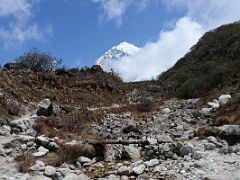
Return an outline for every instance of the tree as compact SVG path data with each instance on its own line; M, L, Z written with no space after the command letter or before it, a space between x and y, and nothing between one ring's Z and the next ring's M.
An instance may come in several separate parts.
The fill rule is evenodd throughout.
M50 72L54 70L57 66L57 65L61 64L62 60L55 57L53 57L48 53L42 52L39 50L35 48L34 48L28 52L24 53L25 54L21 56L16 60L20 65L20 67L27 70L31 70L35 72L39 72L44 71Z

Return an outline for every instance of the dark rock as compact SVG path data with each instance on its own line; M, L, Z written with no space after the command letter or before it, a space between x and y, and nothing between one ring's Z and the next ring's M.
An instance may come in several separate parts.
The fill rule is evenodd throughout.
M53 111L53 107L51 102L50 99L45 99L41 101L37 106L37 115L40 116L49 116L51 115Z

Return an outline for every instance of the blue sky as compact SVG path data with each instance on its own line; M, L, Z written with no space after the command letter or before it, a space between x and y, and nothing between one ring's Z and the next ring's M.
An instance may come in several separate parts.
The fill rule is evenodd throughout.
M101 17L102 14L101 3L95 3L89 0L70 0L66 1L62 0L43 0L37 3L31 3L31 1L24 1L25 3L29 3L32 5L31 16L27 21L29 27L33 23L37 23L40 28L38 29L44 33L44 34L44 38L32 38L23 42L15 42L9 47L4 47L3 43L7 43L2 39L0 39L2 45L0 58L1 64L5 63L6 61L13 60L17 57L33 47L37 47L43 51L51 52L55 56L62 58L64 60L63 64L69 66L73 66L80 63L81 66L86 65L91 66L96 59L112 46L124 41L132 43L138 46L143 46L147 41L151 41L157 39L160 30L164 28L168 28L168 21L178 17L178 12L170 12L159 2L148 4L146 8L141 8L139 4L134 4L125 11L120 24L114 20L102 20L108 17ZM9 21L14 21L14 18L10 16L0 17L0 25L7 28ZM45 33L43 29L47 27L51 28L51 33ZM2 3L8 0L1 0Z
M205 32L220 25L236 21L240 19L240 0L133 0L0 0L0 64L15 60L20 55L34 47L38 48L45 52L51 52L52 55L63 59L63 65L70 67L78 65L81 67L85 65L90 66L94 64L95 60L111 47L120 43L126 41L142 48L142 51L134 57L123 60L123 64L118 64L115 70L126 74L122 74L123 78L126 77L126 81L149 79L155 76L170 67L189 50ZM136 66L134 72L131 66Z

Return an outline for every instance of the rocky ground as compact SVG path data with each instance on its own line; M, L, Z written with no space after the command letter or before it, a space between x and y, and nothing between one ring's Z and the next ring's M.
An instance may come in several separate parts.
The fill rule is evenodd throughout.
M203 105L202 101L198 99L181 100L175 99L166 100L152 112L136 117L132 112L116 113L108 113L97 122L91 124L92 131L103 138L97 142L107 142L104 140L114 140L116 144L106 143L102 158L98 155L92 156L79 156L71 162L65 162L59 165L52 165L50 156L56 151L55 155L62 156L56 150L61 148L59 142L71 145L80 145L86 143L83 139L60 140L60 137L49 137L43 134L37 134L32 127L39 116L43 117L49 114L49 110L52 106L51 100L46 99L36 106L37 110L19 118L8 121L4 119L0 119L0 179L22 180L29 179L52 179L56 180L61 179L68 180L77 179L81 180L94 179L124 180L131 179L207 179L211 180L230 179L235 180L240 179L240 144L238 140L240 137L240 125L233 125L213 126L212 113L218 108L227 106L232 97L229 95L223 95L216 100ZM23 152L27 152L32 156L25 156L24 162L20 160ZM23 172L23 164L19 165L21 163L25 163L28 169Z

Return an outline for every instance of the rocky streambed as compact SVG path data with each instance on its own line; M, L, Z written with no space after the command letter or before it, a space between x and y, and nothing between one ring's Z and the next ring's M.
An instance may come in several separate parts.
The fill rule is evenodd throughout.
M212 123L211 113L221 106L226 106L231 99L230 95L225 95L217 100L207 103L206 106L201 104L199 99L181 100L173 99L167 100L161 105L150 115L145 115L137 118L130 112L117 114L113 113L106 114L99 123L94 123L90 126L94 132L105 139L109 139L121 142L139 141L145 143L128 144L126 143L108 144L104 146L104 154L100 157L97 155L93 157L85 156L80 156L75 159L73 163L65 162L60 165L56 166L51 165L51 158L48 159L49 164L44 161L44 157L50 156L52 152L62 147L57 143L62 140L57 137L49 137L45 135L37 135L32 126L37 118L37 112L8 122L1 119L0 134L0 179L62 179L66 180L77 179L81 180L94 179L124 180L131 179L209 179L215 180L224 179L240 179L240 140L238 141L240 134L240 126L236 125L210 126ZM34 160L27 172L23 173L19 172L17 159L26 151L30 152ZM49 113L50 102L46 99L37 107L41 109L39 116L45 113ZM80 145L86 143L82 140L76 139L64 143L72 145ZM234 143L230 140L234 138Z

